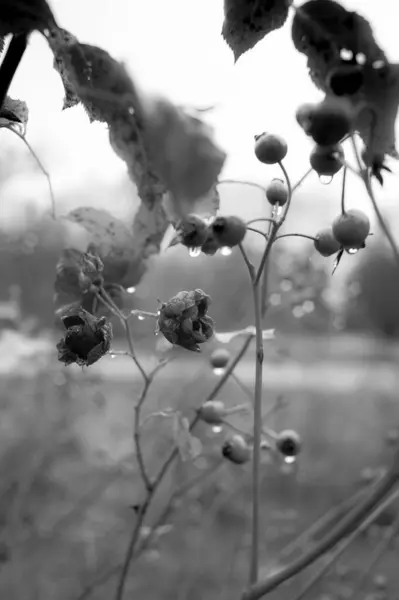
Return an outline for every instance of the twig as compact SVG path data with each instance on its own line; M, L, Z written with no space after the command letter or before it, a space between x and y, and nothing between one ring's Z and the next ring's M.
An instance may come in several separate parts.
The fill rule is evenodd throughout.
M247 230L257 233L261 235L267 240L268 237L266 233L261 231L261 230L248 226L247 225Z
M275 241L279 239L285 238L288 237L299 237L307 239L314 241L316 241L316 238L310 235L299 233L286 233L288 234L284 234L277 236L276 235Z
M263 218L258 218L252 219L248 221L247 222L247 226L253 223L260 222L267 222L271 223L275 220L274 219L266 217L261 217Z
M219 180L216 185L229 184L239 184L252 187L259 189L265 194L265 189L262 185L255 182L248 181L244 180L224 179L223 180Z
M5 56L4 57L0 67L0 109L2 108L10 86L26 49L28 41L28 34L22 33L17 35L13 35Z
M278 587L280 585L291 578L317 560L323 554L327 552L335 546L341 539L352 532L389 493L399 480L399 448L395 455L390 468L375 487L371 495L367 496L364 500L358 503L332 530L328 535L313 547L309 549L306 553L277 573L255 584L246 592L242 595L242 600L257 600Z
M345 198L346 184L347 166L344 166L343 171L342 187L341 196L341 210L342 214L345 214Z

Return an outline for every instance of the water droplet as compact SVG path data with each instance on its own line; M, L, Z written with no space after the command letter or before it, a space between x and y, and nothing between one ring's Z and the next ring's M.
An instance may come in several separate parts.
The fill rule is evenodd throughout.
M223 368L217 368L217 367L213 369L213 373L217 376L221 376L225 373L225 369Z
M364 65L366 62L367 58L365 54L360 52L361 53L357 53L355 57L356 59L357 64L362 65Z
M138 315L138 320L143 321L145 320L145 316L141 314Z
M333 180L333 176L325 175L320 175L319 177L320 183L322 183L324 185L329 185Z
M110 355L111 359L112 359L116 358L116 354L111 353Z
M296 456L285 456L284 458L284 462L287 464L291 464L295 463L296 459Z
M133 107L129 107L128 109L128 113L131 115L135 114L133 113L135 112Z
M191 247L193 248L189 248L189 253L190 257L195 258L199 256L200 256L201 252L201 247Z
M212 431L217 434L222 432L223 431L223 427L219 425L216 425L212 427Z
M226 246L221 248L220 253L224 256L230 256L232 253L232 248Z
M353 59L353 53L351 50L344 48L340 50L340 58L345 61L349 61Z
M130 294L131 294L135 293L136 289L134 286L130 286L132 287L127 288L127 292Z
M352 255L356 254L359 250L359 248L350 248L346 249L346 252L351 255Z

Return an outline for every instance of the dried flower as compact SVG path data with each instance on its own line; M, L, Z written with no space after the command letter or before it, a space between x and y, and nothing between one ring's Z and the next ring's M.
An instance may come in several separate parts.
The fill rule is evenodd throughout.
M106 317L97 318L82 308L70 311L70 313L62 317L62 321L67 331L64 336L57 345L58 355L58 360L68 365L75 363L81 366L88 366L94 363L107 353L110 348L112 336L112 328L111 324Z
M163 303L159 312L158 329L170 343L181 346L191 351L200 352L199 344L203 343L211 338L214 332L214 324L212 319L207 315L208 307L212 299L201 290L188 291L181 291L167 302Z

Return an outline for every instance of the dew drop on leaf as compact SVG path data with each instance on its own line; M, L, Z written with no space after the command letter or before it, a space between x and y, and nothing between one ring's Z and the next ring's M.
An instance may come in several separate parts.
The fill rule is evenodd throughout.
M320 176L319 177L320 183L322 183L324 185L329 185L333 180L333 176L326 175L322 175Z
M223 427L219 425L216 425L212 427L212 431L217 434L222 432L223 428Z
M224 256L230 256L232 253L232 248L231 248L227 246L221 248L220 253Z
M213 372L216 376L221 376L225 373L225 369L223 368L215 368L214 367Z
M193 248L189 248L189 253L190 257L195 258L200 256L201 252L201 247L191 247Z

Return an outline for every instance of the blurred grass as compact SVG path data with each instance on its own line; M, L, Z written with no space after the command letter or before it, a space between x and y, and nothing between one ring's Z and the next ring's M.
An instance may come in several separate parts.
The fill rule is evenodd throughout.
M0 597L12 600L76 600L84 587L122 559L136 515L129 506L139 504L144 494L132 450L133 406L142 385L130 360L106 357L94 368L83 371L74 367L66 369L47 358L46 364L36 363L36 372L16 371L0 378L0 471ZM272 416L268 424L276 429L296 428L305 442L299 462L290 469L264 454L262 470L262 565L272 565L280 548L327 510L358 489L360 472L364 467L384 465L392 452L385 441L386 432L399 423L395 362L399 347L384 345L373 339L342 337L338 338L306 338L280 337L266 347L265 407L270 406L281 392L287 405ZM185 600L238 599L247 576L250 513L250 466L239 467L224 461L212 474L199 482L175 503L165 522L173 527L158 537L132 567L125 598ZM190 417L217 380L207 364L207 353L201 357L178 351L176 359L161 371L148 395L143 416L169 408L178 409ZM349 549L337 567L306 596L315 600L326 594L331 598L349 598L352 585L382 533L382 527L374 528ZM204 446L203 456L192 464L180 461L166 479L148 517L147 526L156 521L177 486L220 462L220 448L226 432L216 433L202 423L196 431ZM150 473L156 472L173 442L171 418L154 417L144 425L143 450ZM399 587L397 568L398 540L381 561L379 572L388 576L388 598L394 599ZM231 406L247 401L244 394L234 381L228 382L219 397ZM309 572L272 594L277 599L292 599ZM113 599L116 587L115 578L94 590L92 597L99 600ZM250 387L253 367L251 350L236 374ZM251 429L250 414L232 416L231 422L241 429ZM375 589L370 581L367 594Z

